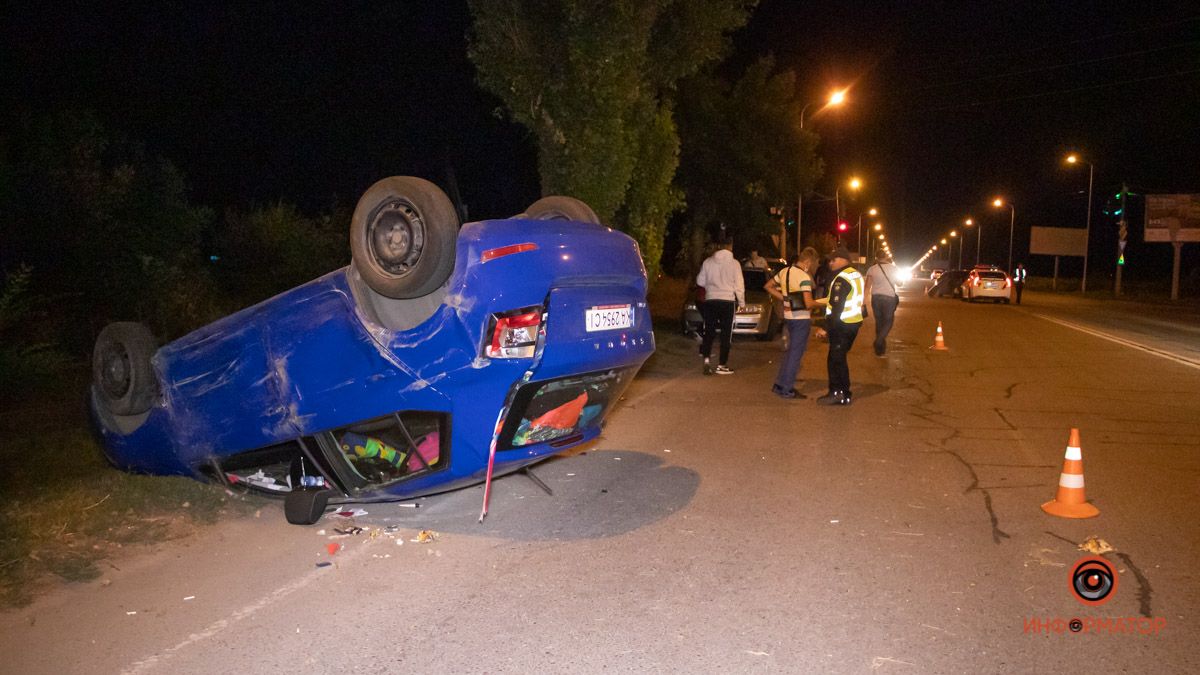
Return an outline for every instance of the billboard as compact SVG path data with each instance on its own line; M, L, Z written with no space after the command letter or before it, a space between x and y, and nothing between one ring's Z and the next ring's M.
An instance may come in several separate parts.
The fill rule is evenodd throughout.
M1145 242L1200 242L1200 194L1151 195L1146 195L1146 215L1144 237Z
M1031 227L1030 254L1062 256L1086 256L1087 230L1074 228L1036 227Z

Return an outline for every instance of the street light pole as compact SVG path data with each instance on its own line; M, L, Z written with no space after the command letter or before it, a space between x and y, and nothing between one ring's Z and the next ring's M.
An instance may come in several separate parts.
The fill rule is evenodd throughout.
M977 243L976 261L975 264L977 268L980 263L980 249L981 227L981 223L977 226L974 222L972 218L968 218L964 221L964 225L969 228L973 227L977 227Z
M1010 212L1010 236L1008 260L1008 271L1011 275L1012 268L1013 236L1015 221L1015 207L1009 202Z
M803 247L802 232L802 219L803 189L798 189L797 208L796 231L796 248L798 254ZM833 92L830 96L828 101L825 107L835 106L839 106L844 103L848 89L842 89ZM805 125L805 114L811 103L803 105L800 114L800 129L803 130Z
M1085 249L1083 265L1083 273L1081 283L1081 293L1085 293L1086 289L1088 260L1088 250L1090 242L1090 226L1092 213L1093 191L1094 165L1089 160L1089 179L1088 202L1087 217L1085 233Z
M803 246L801 237L802 231L802 216L803 194L803 187L798 189L797 206L796 233L796 245L797 255L802 250ZM800 130L804 129L805 112L811 104L807 104L802 107L800 115Z

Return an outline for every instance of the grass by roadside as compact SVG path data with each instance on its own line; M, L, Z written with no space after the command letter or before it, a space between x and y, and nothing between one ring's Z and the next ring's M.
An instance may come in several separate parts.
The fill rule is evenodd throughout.
M0 541L0 608L26 605L55 579L75 582L96 579L124 547L181 538L222 517L251 511L262 502L228 494L224 490L180 477L134 476L109 467L76 405L63 405L63 397L52 397L40 404L24 405L20 411L0 411Z

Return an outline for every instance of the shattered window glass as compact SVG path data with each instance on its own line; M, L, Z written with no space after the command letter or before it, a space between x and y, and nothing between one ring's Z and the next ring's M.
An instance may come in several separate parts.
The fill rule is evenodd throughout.
M439 413L416 411L408 411L355 424L331 432L338 449L355 474L368 483L378 485L390 483L440 468L447 464L444 454L445 416Z
M504 448L515 448L571 436L600 424L631 379L631 371L622 369L565 378L527 385L517 394L501 435Z

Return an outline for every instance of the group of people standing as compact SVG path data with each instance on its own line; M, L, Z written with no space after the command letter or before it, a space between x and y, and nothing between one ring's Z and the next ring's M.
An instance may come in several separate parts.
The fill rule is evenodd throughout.
M885 358L887 340L900 299L894 281L900 273L888 255L880 256L864 275L851 265L851 255L845 247L839 246L828 257L829 280L819 290L814 279L821 259L815 248L805 248L763 286L773 299L782 302L787 347L771 391L783 399L803 399L808 398L794 387L812 330L813 311L823 308L824 328L829 340L827 363L829 391L816 399L821 405L848 405L853 402L847 356L869 311L876 315L875 354ZM734 315L745 303L745 289L740 265L732 253L732 243L725 242L703 263L695 283L705 289L705 300L698 306L705 323L699 354L704 358L704 373L733 374L728 365ZM714 369L710 362L712 343L719 333L720 340L718 365Z

